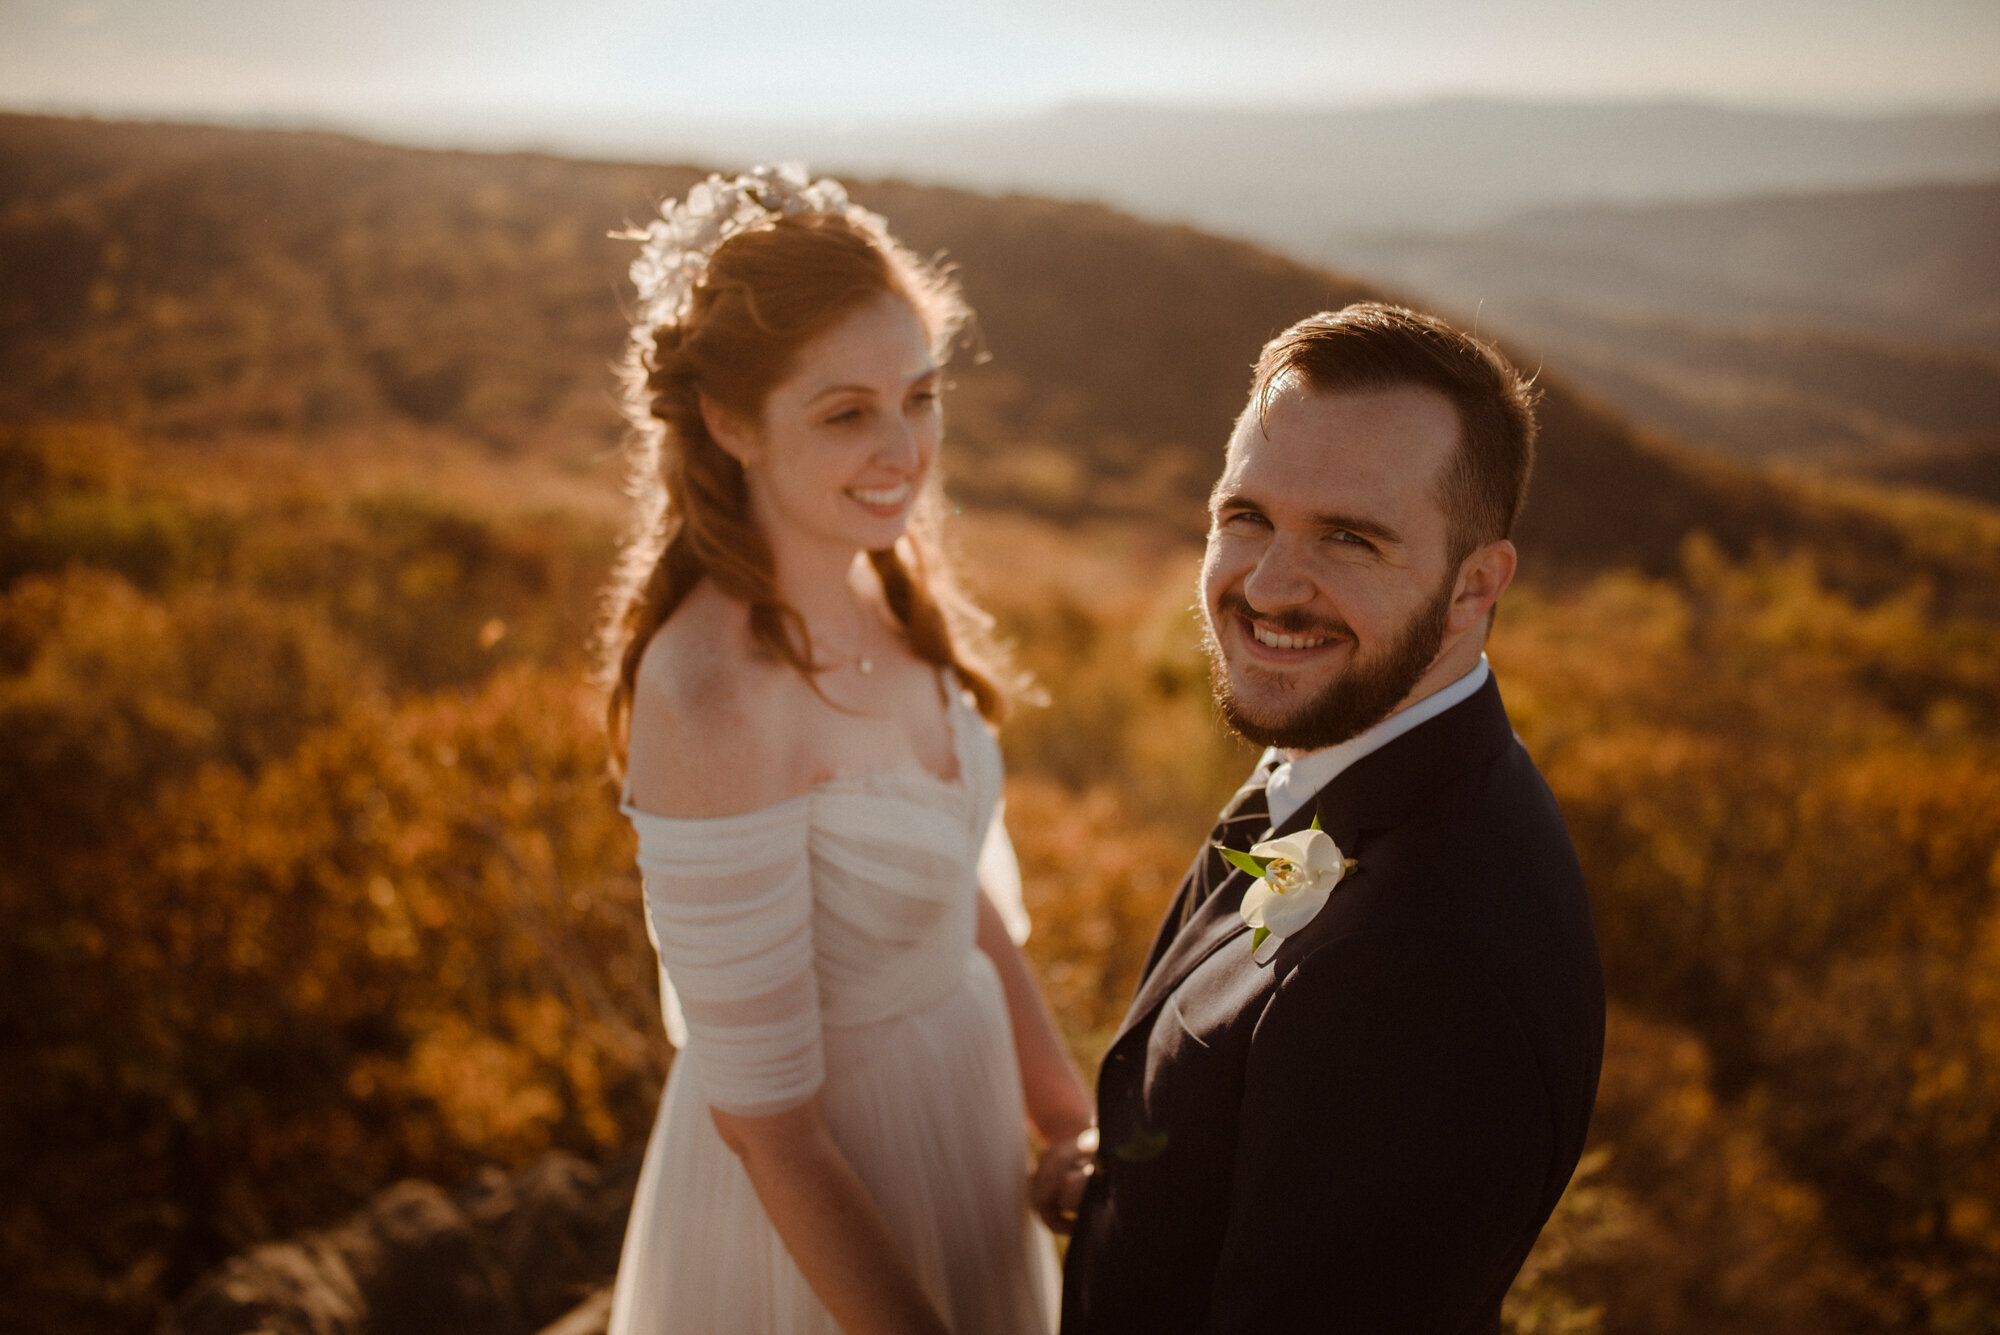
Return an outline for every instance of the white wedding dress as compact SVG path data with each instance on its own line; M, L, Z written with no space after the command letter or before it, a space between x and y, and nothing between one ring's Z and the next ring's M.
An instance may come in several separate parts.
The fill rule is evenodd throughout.
M1021 1335L1053 1328L1058 1279L1053 1245L1028 1208L1024 1104L999 976L975 944L977 895L983 882L1017 937L1026 935L1017 868L998 815L1002 766L995 740L956 685L945 691L959 773L949 782L918 768L839 777L786 802L737 816L687 821L624 808L638 831L648 924L660 956L666 1027L678 1050L644 1161L617 1277L609 1335L836 1335L839 1329L811 1291L761 1208L745 1170L717 1134L709 1107L749 1115L789 1109L819 1090L830 1130L867 1187L929 1296L956 1335Z

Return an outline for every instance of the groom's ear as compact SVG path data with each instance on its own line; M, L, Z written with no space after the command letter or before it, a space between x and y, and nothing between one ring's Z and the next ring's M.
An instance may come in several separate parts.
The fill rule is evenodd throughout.
M1510 540L1502 539L1486 544L1472 552L1461 562L1455 583L1446 629L1449 636L1459 636L1486 620L1503 592L1511 583L1517 568L1517 552Z

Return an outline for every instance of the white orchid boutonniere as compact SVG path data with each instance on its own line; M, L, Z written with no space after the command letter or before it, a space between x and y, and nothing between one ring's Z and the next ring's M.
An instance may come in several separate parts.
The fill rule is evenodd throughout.
M1317 814L1310 829L1254 845L1247 854L1223 847L1223 855L1233 864L1259 878L1246 892L1239 911L1244 922L1255 929L1252 940L1253 960L1258 964L1268 963L1283 941L1312 921L1347 874L1358 866L1354 859L1346 858L1334 840L1321 829Z

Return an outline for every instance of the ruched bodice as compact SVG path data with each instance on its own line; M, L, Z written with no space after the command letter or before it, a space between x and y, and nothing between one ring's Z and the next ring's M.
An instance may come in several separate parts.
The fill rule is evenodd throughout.
M1019 940L1027 934L1017 869L1001 816L1001 762L996 742L956 683L945 679L956 774L944 778L917 767L836 775L795 798L737 816L693 820L662 817L624 806L638 833L649 930L659 953L665 1025L679 1051L648 1157L620 1271L613 1333L705 1329L785 1332L833 1330L767 1224L739 1166L717 1137L703 1105L749 1116L786 1110L820 1092L829 1123L956 1331L1045 1330L1053 1296L1053 1251L1025 1210L1025 1121L998 976L976 946L978 897L983 887Z

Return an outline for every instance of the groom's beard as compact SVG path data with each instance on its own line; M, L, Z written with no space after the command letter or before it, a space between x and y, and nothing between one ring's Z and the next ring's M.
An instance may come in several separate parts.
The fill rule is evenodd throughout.
M1218 705L1228 726L1253 743L1301 753L1342 743L1382 720L1406 698L1438 656L1448 622L1456 578L1448 578L1431 600L1417 611L1379 655L1354 658L1335 679L1285 713L1257 715L1235 694L1226 660L1211 619L1205 619L1205 645L1210 660L1212 684ZM1229 592L1218 598L1220 616L1244 615L1291 635L1355 638L1345 621L1315 619L1303 616L1258 614L1240 594Z

